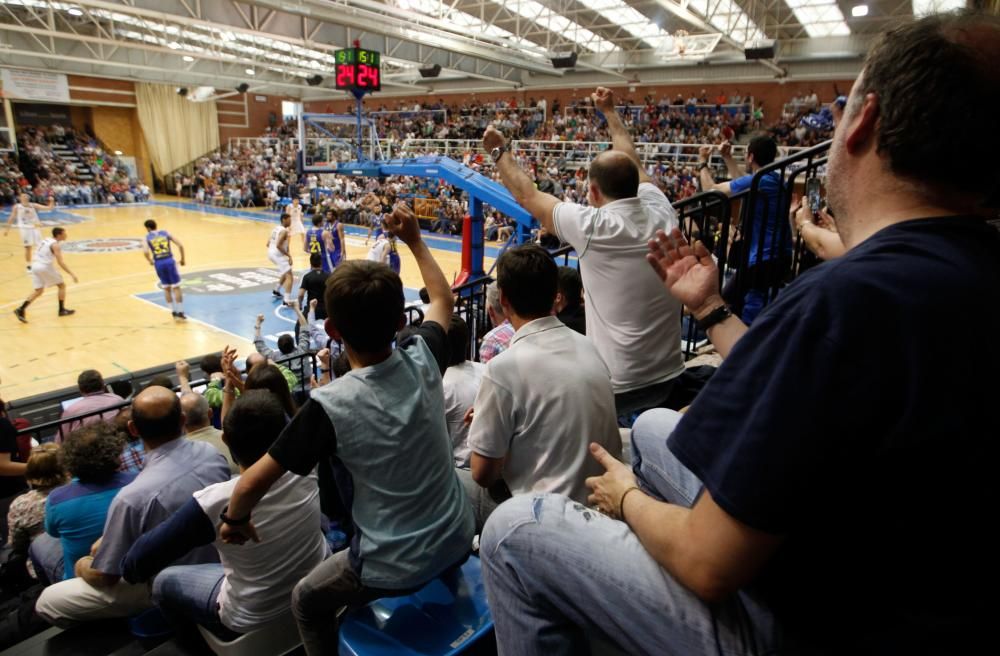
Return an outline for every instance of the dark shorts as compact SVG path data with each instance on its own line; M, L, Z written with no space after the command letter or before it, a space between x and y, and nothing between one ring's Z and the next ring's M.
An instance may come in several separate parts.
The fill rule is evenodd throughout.
M163 286L172 286L179 285L181 281L175 260L171 258L154 261L154 266L160 282Z

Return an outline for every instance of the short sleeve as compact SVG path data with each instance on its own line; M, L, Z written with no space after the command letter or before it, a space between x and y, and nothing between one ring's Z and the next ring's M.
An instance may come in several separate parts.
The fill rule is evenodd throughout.
M729 182L730 188L730 192L733 194L738 194L743 192L750 188L753 177L753 175L745 175L734 179Z
M107 515L101 543L92 566L96 570L108 575L121 575L121 562L129 549L142 533L141 520L139 512L126 503L117 498L112 503Z
M421 336L430 351L431 351L442 375L443 375L448 366L449 354L447 335L441 325L432 321L424 321L420 326L416 328L415 334Z
M516 410L510 392L492 380L488 371L483 377L474 406L474 417L469 431L468 444L472 451L482 456L490 458L501 458L507 454L514 431Z
M0 417L0 453L7 453L11 454L11 459L14 460L18 453L17 437L17 430L6 417Z
M336 439L334 427L328 415L319 402L309 399L281 433L269 451L270 455L284 468L301 476L308 475L322 458L334 455L336 451Z
M597 209L571 203L563 202L556 205L553 209L553 222L556 234L562 241L570 244L581 257L585 251L593 232L593 224Z

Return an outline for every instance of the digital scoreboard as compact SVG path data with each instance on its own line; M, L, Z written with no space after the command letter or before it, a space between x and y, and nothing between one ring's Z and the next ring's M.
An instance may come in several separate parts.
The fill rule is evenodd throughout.
M335 51L335 83L336 89L362 93L380 90L380 52L354 47Z

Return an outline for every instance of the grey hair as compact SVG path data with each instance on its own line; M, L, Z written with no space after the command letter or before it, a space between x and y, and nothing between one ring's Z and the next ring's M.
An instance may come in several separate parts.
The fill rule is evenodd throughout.
M186 419L185 426L201 426L210 422L211 412L209 405L206 399L200 394L189 392L182 395L181 401L184 409Z
M500 316L505 316L504 310L500 302L499 293L497 282L488 283L486 290L486 302L488 307L493 309L494 313Z

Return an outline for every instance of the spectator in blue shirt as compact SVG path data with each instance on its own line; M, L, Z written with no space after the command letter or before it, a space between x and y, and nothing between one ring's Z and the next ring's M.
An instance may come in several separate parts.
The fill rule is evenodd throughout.
M761 176L757 189L758 193L752 212L741 212L750 225L741 225L743 253L731 253L731 264L742 269L733 284L727 286L724 296L738 316L747 324L751 324L767 301L768 292L782 282L790 267L792 247L791 230L786 219L788 209L782 207L784 182L779 171L772 171ZM763 168L771 164L777 156L777 144L769 135L757 135L752 138L747 147L747 172L741 172L731 153L731 146L727 141L721 144L719 151L732 178L729 182L715 183L709 168L710 147L702 147L699 174L703 191L718 191L732 196L750 189L753 178Z

